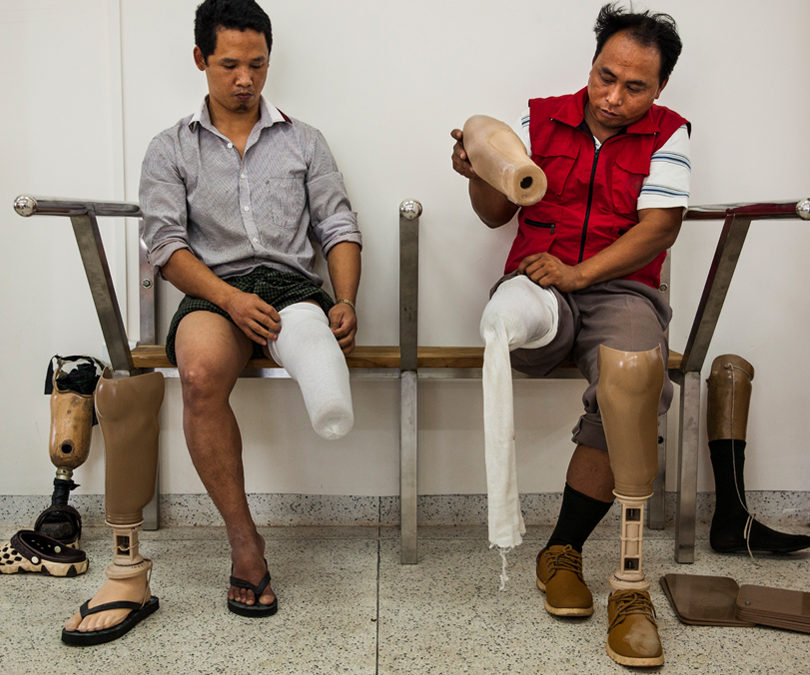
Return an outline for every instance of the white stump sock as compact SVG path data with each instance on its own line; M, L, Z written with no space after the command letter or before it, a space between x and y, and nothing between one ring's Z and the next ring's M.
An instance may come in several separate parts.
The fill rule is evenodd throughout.
M317 434L328 440L341 438L349 432L353 425L353 413L348 369L343 353L330 329L327 317L319 306L308 302L300 302L280 309L281 327L277 340L268 342L268 350L272 358L286 369L289 374L299 385L312 426Z
M512 379L509 352L520 347L537 348L547 344L557 335L558 309L556 296L550 290L542 288L524 276L517 276L500 285L484 309L480 325L480 332L485 344L482 380L484 403L485 454L487 480L489 542L501 548L510 548L520 544L525 527L520 509L515 454Z

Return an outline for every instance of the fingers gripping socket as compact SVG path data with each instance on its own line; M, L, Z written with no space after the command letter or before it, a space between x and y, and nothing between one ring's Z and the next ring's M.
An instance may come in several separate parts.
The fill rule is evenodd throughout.
M95 394L97 414L105 443L105 482L107 523L114 527L120 525L128 527L142 521L142 510L154 493L158 452L159 414L164 392L163 376L159 373L149 373L130 377L114 378L111 370L107 368L99 379Z
M750 363L741 357L733 354L725 354L714 359L708 380L707 423L708 440L728 439L745 440L754 369Z
M54 384L50 400L51 421L49 445L49 452L52 463L70 479L72 470L82 465L88 457L92 430L93 395L84 395L68 390L61 390Z
M614 477L614 490L617 496L639 497L648 498L652 493L652 485L657 472L657 411L663 385L664 370L660 347L641 352L625 352L600 345L598 357L599 379L597 390L597 398L607 442L610 462Z

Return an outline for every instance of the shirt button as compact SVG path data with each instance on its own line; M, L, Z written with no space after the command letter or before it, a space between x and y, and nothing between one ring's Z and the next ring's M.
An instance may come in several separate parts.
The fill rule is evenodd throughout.
M233 143L229 142L227 145L227 146L229 149L233 148Z
M253 243L259 244L258 243L259 241L257 237L254 237L253 239Z
M245 212L248 212L250 209L250 207L248 206L244 206L243 208Z

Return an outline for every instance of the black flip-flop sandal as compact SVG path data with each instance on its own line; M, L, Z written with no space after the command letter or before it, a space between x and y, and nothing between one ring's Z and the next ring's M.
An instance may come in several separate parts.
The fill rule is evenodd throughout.
M268 605L260 603L259 599L271 581L271 577L268 570L260 581L256 586L245 580L232 576L230 578L230 584L239 588L243 588L251 590L254 594L255 600L255 604L249 605L229 598L227 604L230 611L241 616L252 617L265 617L270 616L276 613L278 609L278 600L274 593L274 601Z
M112 641L124 635L141 621L156 611L159 607L159 601L156 596L152 596L143 604L130 601L117 601L106 603L90 608L88 606L89 600L81 605L80 612L83 620L88 615L114 609L128 609L132 610L123 621L109 628L96 631L84 632L63 630L61 639L65 644L77 646L87 646L101 644Z

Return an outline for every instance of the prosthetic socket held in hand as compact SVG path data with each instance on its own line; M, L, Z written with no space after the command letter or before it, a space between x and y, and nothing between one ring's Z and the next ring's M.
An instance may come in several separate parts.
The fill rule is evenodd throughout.
M644 352L628 352L616 350L599 345L599 378L597 396L608 447L610 462L614 477L614 492L622 507L621 564L609 582L614 589L648 590L649 584L642 571L642 546L644 506L653 492L652 487L657 471L657 411L664 378L664 367L660 347Z
M164 393L163 377L159 372L128 377L116 378L108 368L99 380L95 395L97 413L105 444L106 471L105 490L107 523L114 531L115 550L114 561L106 570L109 579L124 579L137 576L151 569L151 560L142 558L138 549L138 533L143 521L142 510L152 497L155 488L159 430L158 415Z
M512 202L520 206L528 206L539 202L546 192L547 184L545 174L530 158L522 141L508 125L491 117L483 115L475 115L468 119L463 128L463 138L464 148L471 164L477 175L503 194Z

